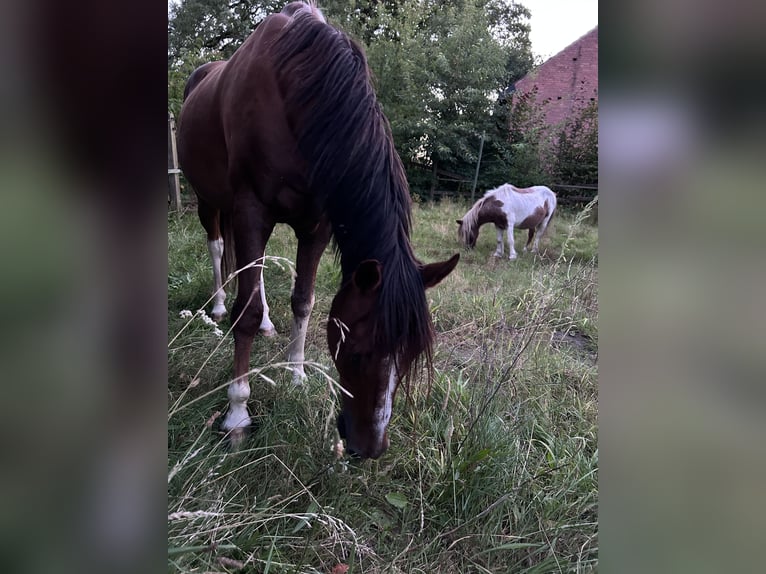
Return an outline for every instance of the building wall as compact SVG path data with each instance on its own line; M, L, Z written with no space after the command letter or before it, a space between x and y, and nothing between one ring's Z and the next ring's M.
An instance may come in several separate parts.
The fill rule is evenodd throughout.
M542 105L548 125L554 126L562 122L592 101L598 101L598 26L546 61L515 84L515 94L527 93L537 85L537 102Z

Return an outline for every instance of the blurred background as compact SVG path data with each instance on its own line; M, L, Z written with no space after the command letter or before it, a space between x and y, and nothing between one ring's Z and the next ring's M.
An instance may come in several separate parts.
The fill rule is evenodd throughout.
M605 571L723 572L755 570L765 524L766 499L762 496L766 466L764 361L763 246L766 171L764 131L766 111L758 92L766 47L763 42L764 7L754 2L731 4L720 2L633 2L601 11L600 102L601 250L601 316L600 441L603 466L600 477L602 565Z
M0 474L0 562L11 572L145 571L165 565L165 491L166 199L164 195L167 95L167 12L154 2L6 2L0 5L0 311L3 459ZM766 523L765 374L763 225L766 181L766 112L762 95L766 9L761 2L647 1L601 6L599 144L601 267L601 559L604 572L741 572L757 570Z

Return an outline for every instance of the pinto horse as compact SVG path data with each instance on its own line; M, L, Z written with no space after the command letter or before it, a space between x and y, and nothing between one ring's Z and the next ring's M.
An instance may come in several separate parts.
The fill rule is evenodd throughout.
M494 223L497 233L497 247L494 256L502 257L504 253L503 232L507 230L507 237L509 248L509 260L517 259L517 254L514 248L513 228L528 229L528 240L522 251L526 251L534 239L531 251L537 252L540 238L545 232L557 206L556 194L546 186L535 186L527 188L519 188L507 183L497 188L487 191L483 198L479 199L461 219L456 220L458 226L458 239L471 250L477 242L480 227L487 223Z
M378 458L389 445L387 434L394 396L401 380L423 364L430 369L434 333L424 289L435 286L455 268L460 254L440 263L422 264L415 256L410 242L411 201L403 167L395 150L388 122L376 99L366 58L361 48L344 33L328 24L315 5L292 1L282 12L267 16L228 61L205 64L190 76L178 127L178 155L183 171L199 197L199 216L206 230L214 267L234 254L239 269L237 294L231 313L234 337L234 377L228 388L229 408L222 425L236 446L251 422L246 405L250 392L248 377L251 346L256 332L274 330L267 318L260 260L276 223L290 224L298 239L295 280L290 302L294 316L288 354L296 375L302 378L306 331L314 300L314 286L319 259L332 237L342 273L341 285L332 302L326 331L329 349L345 391L337 426L349 452L364 458ZM225 312L222 297L213 311Z

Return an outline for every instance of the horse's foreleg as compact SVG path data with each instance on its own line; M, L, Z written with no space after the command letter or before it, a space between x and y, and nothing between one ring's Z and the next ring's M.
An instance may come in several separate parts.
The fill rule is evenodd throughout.
M228 409L221 425L221 429L229 433L229 439L231 444L236 447L241 443L244 438L245 431L251 423L247 407L250 391L248 379L250 353L257 326L260 322L260 318L255 318L260 315L260 298L253 286L259 284L251 277L244 277L248 275L254 275L256 271L260 273L260 269L252 269L239 273L239 279L238 295L232 310L232 319L234 323L234 338L235 342L234 359L234 378L227 388L227 395L229 400ZM240 295L245 295L244 301Z
M293 313L293 319L290 342L288 347L287 360L293 364L293 382L299 385L306 376L303 364L305 360L305 342L310 315L315 301L314 289L318 264L322 254L329 240L329 226L321 224L313 234L298 235L299 240L297 253L296 270L296 276L291 297L291 305Z
M251 348L254 337L261 324L263 313L263 299L260 292L262 270L260 265L247 266L262 259L266 242L273 228L273 223L263 222L259 211L252 204L245 204L234 211L233 228L235 239L237 268L243 269L238 276L238 293L232 309L232 317L234 340L234 378L228 388L229 407L221 426L223 430L229 432L229 439L232 446L236 447L242 442L246 430L251 424L247 406L250 393L248 378Z
M504 252L504 248L503 241L504 243L503 233L503 229L496 225L497 241L497 245L496 250L493 255L493 256L497 257L501 257Z
M514 229L513 225L509 225L507 229L507 235L509 250L509 260L513 260L517 258L517 254L514 248Z

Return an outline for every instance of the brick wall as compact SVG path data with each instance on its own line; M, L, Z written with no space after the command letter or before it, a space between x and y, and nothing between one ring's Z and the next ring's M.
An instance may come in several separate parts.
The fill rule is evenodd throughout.
M560 123L592 101L598 101L598 26L546 61L515 84L516 94L525 93L537 86L538 91L537 100L543 107L547 124L553 126Z

